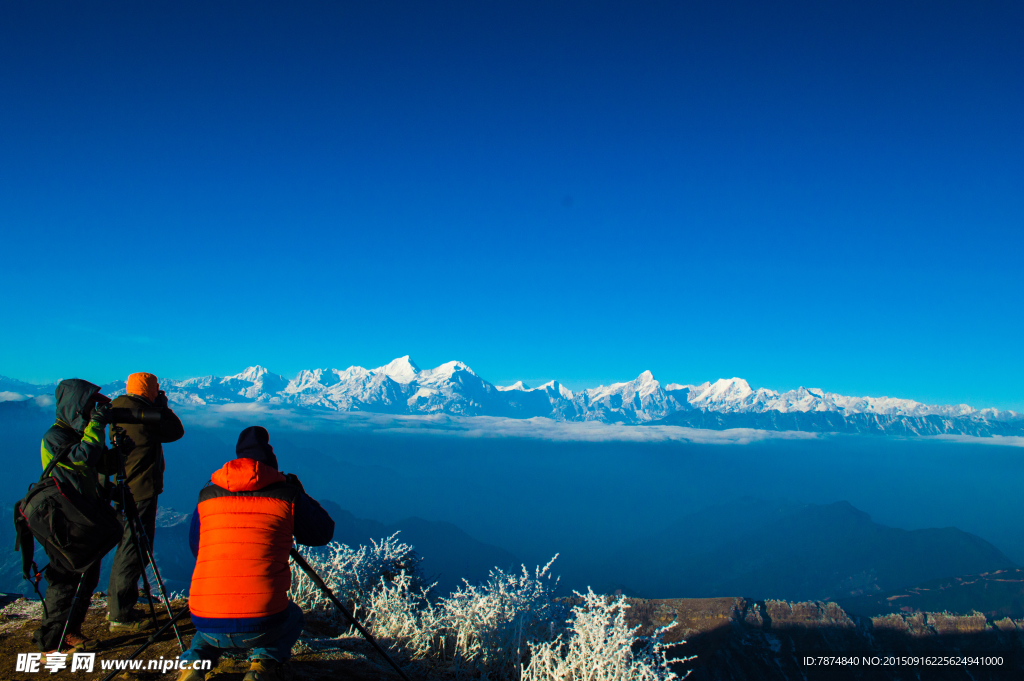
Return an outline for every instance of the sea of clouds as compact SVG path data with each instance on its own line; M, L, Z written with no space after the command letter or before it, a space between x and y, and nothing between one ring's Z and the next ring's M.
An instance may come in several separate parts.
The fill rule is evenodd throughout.
M176 408L180 415L188 414L189 422L197 426L212 428L224 426L257 423L272 427L304 431L343 430L385 434L429 435L470 438L522 438L572 442L679 442L732 445L775 439L788 440L806 440L821 437L816 433L790 431L782 432L744 428L724 430L715 430L670 426L645 426L606 424L597 422L561 422L542 417L523 419L483 416L464 417L445 414L427 415L396 415L356 412L320 413L276 407L258 403L246 403Z

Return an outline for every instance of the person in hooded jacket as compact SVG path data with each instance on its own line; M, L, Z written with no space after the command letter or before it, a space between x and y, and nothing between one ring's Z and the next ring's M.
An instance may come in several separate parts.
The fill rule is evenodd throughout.
M183 437L184 429L180 420L169 407L165 393L160 390L157 377L149 373L133 373L127 379L126 394L115 398L112 404L112 408L158 410L162 416L158 424L111 424L111 439L115 428L122 428L126 435L124 452L126 481L131 498L127 503L134 504L150 543L154 542L158 496L163 490L163 476L165 468L162 444L176 441ZM144 565L135 546L131 526L125 519L123 536L113 559L108 589L108 618L110 631L135 631L152 626L152 620L137 616L134 607L139 598L139 581Z
M296 475L282 475L266 429L257 426L243 429L236 446L236 457L212 475L210 483L200 492L199 502L190 522L190 546L197 559L189 593L189 608L196 631L189 649L179 657L182 661L216 660L225 649L253 649L249 656L250 668L243 681L275 681L282 678L282 666L287 661L305 623L301 609L287 598L292 576L288 560L293 538L301 545L324 546L333 538L334 522L326 511L306 493ZM203 681L205 676L200 670L184 669L177 681Z
M103 476L111 471L104 438L110 404L110 399L100 393L100 387L79 378L60 381L56 389L56 421L44 435L41 444L41 459L44 470L55 456L65 453L51 474L61 483L71 485L84 496L94 499L104 499ZM52 556L45 572L47 587L44 599L45 613L40 628L34 631L33 640L41 651L56 650L66 622L68 627L65 645L73 649L93 649L97 641L86 639L81 630L92 594L99 582L100 566L99 560L83 574L65 571L57 567ZM81 579L82 590L72 612L71 605Z

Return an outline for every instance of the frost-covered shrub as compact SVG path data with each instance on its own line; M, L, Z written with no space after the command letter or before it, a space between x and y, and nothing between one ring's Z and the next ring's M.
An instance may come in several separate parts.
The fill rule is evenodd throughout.
M547 640L554 636L554 623L564 618L565 607L553 602L553 592L558 580L551 580L550 561L545 567L535 569L532 577L524 566L520 575L506 574L500 570L493 570L487 583L481 586L465 585L439 604L451 647L456 661L465 661L481 671L499 678L514 678L526 652L528 641Z
M439 623L437 619L437 611L428 601L426 588L421 587L418 591L414 590L414 580L403 572L389 582L382 580L370 594L363 623L377 637L383 640L394 649L399 650L414 659L430 659L439 645Z
M389 584L382 582L372 595L367 620L375 636L388 639L412 658L438 663L446 671L461 676L481 676L491 679L517 679L529 641L548 640L555 636L555 623L564 620L565 608L552 599L557 580L551 579L550 561L547 566L536 568L532 574L524 567L521 574L507 573L499 569L492 570L487 582L481 585L464 584L457 591L430 604L425 591L414 593L403 579L396 579Z
M667 681L681 678L668 667L666 651L669 646L662 642L662 637L669 627L658 629L651 637L638 637L636 633L639 627L629 628L624 613L629 606L622 597L611 601L588 590L586 595L576 593L584 601L572 609L567 632L549 641L530 642L530 660L520 673L522 681Z
M399 542L396 535L357 549L335 543L321 549L302 549L303 555L343 602L349 602L363 626L399 660L416 661L430 668L431 674L502 681L669 681L679 678L667 666L662 628L644 639L626 625L624 599L609 601L590 592L571 611L553 598L557 581L550 570L555 559L530 573L524 566L520 574L493 568L486 583L476 585L465 582L452 594L432 601L419 573L419 560L410 545ZM333 605L306 575L293 565L292 599L316 620L342 622Z
M299 547L300 553L342 602L349 606L355 616L369 602L371 593L380 582L387 583L403 574L413 588L418 588L422 582L419 565L420 560L411 545L398 541L397 532L386 538L354 549L346 545L333 542L324 547ZM292 583L288 596L315 620L336 622L345 620L331 601L302 569L291 562Z
M520 574L508 574L498 569L492 570L487 583L477 586L466 583L450 596L438 602L439 619L445 634L445 656L453 662L456 668L479 671L491 678L514 679L518 677L518 670L528 650L527 642L552 639L556 622L564 621L565 607L553 601L553 593L558 581L551 579L551 560L546 566L536 568L532 575L524 566Z

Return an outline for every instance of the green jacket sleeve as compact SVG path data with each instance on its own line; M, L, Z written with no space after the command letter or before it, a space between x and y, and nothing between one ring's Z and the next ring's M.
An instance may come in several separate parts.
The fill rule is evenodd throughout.
M49 464L55 454L61 451L67 451L58 466L83 472L88 468L95 468L103 462L107 449L103 441L105 425L90 421L87 425L80 440L75 438L68 437L59 431L55 432L53 428L43 440L41 448L41 462L44 470Z
M104 441L105 431L105 426L94 421L90 421L84 430L82 438L78 444L73 446L67 458L74 462L80 462L94 468L100 465L107 451Z
M103 442L104 428L102 424L89 422L81 435L68 428L56 424L45 434L41 444L41 461L44 471L55 456L63 452L60 462L51 474L60 480L69 482L81 492L89 496L97 496L102 494L102 487L97 474L101 472L107 459L108 451Z

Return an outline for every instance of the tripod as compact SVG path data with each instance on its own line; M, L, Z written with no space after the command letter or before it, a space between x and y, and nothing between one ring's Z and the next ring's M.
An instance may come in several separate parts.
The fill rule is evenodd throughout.
M130 660L134 660L147 648L159 638L159 636L165 632L167 628L176 626L175 622L188 612L188 607L179 611L170 621L166 623L159 629L152 634L145 643L134 651L125 659ZM102 681L110 681L122 671L115 669L106 676Z
M56 652L60 652L66 638L71 620L74 616L76 606L79 600L83 585L85 581L87 573L96 564L94 563L83 572L77 586L68 611L68 617L64 624L60 638L56 647ZM44 601L43 605L44 615L46 614L46 607Z
M147 563L152 569L161 600L166 608L181 651L185 650L179 630L174 622L176 618L171 608L162 579L152 552L152 545L127 484L125 460L125 445L126 433L122 428L111 426L112 448L116 456L118 466L114 489L113 498L120 506L131 534L131 539L142 567L141 575L151 617L155 623L156 618L153 598L146 570Z
M292 548L289 554L295 562L311 579L334 604L360 633L401 677L405 681L410 681L409 678L373 637L354 617L335 595L329 587L296 549Z

